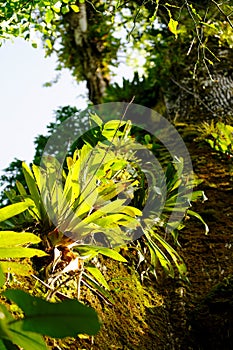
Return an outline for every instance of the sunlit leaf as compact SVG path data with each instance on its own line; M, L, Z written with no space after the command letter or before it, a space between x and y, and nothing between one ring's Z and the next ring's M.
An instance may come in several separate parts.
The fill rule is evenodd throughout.
M28 276L32 274L33 273L33 269L31 265L27 263L23 262L5 261L1 261L1 266L4 273L13 273L17 275L24 276Z
M201 221L205 227L205 234L208 234L209 230L209 227L208 226L201 216L197 213L193 211L188 209L187 212L187 214L195 217Z
M155 232L154 232L153 236L157 239L166 250L169 254L174 262L181 276L184 276L187 271L186 266L183 260L175 250L175 249L170 246L160 235Z
M57 13L59 13L62 5L62 2L61 1L57 1L52 7L53 10Z
M123 262L127 262L127 260L120 254L115 250L108 248L95 246L83 245L79 245L79 246L74 248L78 251L84 249L88 254L88 250L94 251L103 255L111 258L115 260Z
M33 243L35 244L40 242L41 240L39 237L32 233L26 232L3 231L2 231L0 233L0 246L1 248L6 247L12 247L26 244Z
M151 256L151 262L153 263L154 267L157 267L157 262L159 261L161 265L168 274L172 277L174 277L174 270L170 261L164 253L157 244L154 243L147 232L145 232L145 235L147 239L147 244L149 248Z
M52 43L50 39L46 39L45 43L46 43L47 46L51 51L53 47L52 44Z
M83 275L83 284L85 280L85 284L90 288L92 288L97 291L98 294L101 295L104 300L109 303L114 304L114 301L110 293L110 292L97 283L92 277L84 272Z
M102 126L103 124L103 122L99 116L95 113L91 113L90 115L90 119L94 121L98 126Z
M45 14L45 21L47 24L51 22L54 17L54 11L53 13L52 9L48 8Z
M76 13L78 13L80 11L78 6L76 5L70 5L71 9Z
M27 195L27 193L24 187L21 182L20 183L17 179L16 182L16 186L20 194L20 195L25 196Z
M1 289L4 284L5 282L5 277L3 268L1 262L0 265L0 287Z
M0 222L4 221L10 218L23 212L30 207L30 203L26 202L23 202L12 204L0 209Z
M98 268L90 266L86 266L86 269L96 280L98 282L102 285L107 289L109 290L110 289L108 284L106 280L101 272Z
M33 200L35 203L37 209L40 214L41 217L39 218L41 219L44 213L44 209L42 205L41 199L35 179L30 169L24 161L22 164L22 170L28 187Z
M171 17L168 24L168 27L172 34L173 33L177 39L178 33L178 32L177 28L179 23L177 23L179 22L173 19Z
M125 199L121 200L122 199L118 199L105 205L105 206L94 212L81 221L71 229L71 231L73 230L77 231L79 229L83 228L89 224L94 222L105 214L110 213L116 212L125 202Z
M0 258L6 259L7 258L30 258L34 256L43 257L41 256L46 256L47 254L41 250L32 248L26 248L22 247L16 248L1 248L0 246Z

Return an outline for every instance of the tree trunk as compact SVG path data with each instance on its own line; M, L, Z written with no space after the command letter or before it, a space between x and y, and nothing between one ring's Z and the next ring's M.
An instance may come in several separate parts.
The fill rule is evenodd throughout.
M213 50L220 61L214 64L209 72L207 70L205 66L200 69L197 77L194 80L187 71L176 75L177 76L171 79L170 92L171 99L168 102L168 113L173 120L180 121L198 122L205 121L209 121L213 119L216 121L221 120L230 124L232 123L233 107L233 68L232 61L233 57L232 50L228 48L223 49L216 48Z
M91 33L89 22L90 12L95 11L90 4L82 3L78 3L80 11L78 13L72 12L65 16L73 33L74 44L77 50L77 54L79 57L83 79L87 82L87 86L89 93L89 99L95 104L99 104L102 102L104 94L109 82L108 71L109 73L108 67L105 66L103 60L104 56L102 53L103 49L101 41L98 37L93 35L93 29ZM97 14L94 12L92 18Z

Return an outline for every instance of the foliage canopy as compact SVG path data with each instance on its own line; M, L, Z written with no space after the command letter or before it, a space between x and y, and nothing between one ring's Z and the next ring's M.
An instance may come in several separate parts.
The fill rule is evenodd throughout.
M121 60L121 55L137 71L138 65L132 58L136 53L136 57L140 55L144 60L144 71L146 75L154 68L153 78L160 81L170 79L174 69L179 73L186 66L193 78L197 78L200 71L205 70L211 75L213 66L221 61L221 55L218 48L232 48L232 6L228 1L218 2L213 0L207 1L174 1L170 3L162 0L152 1L102 1L98 0L86 1L63 0L59 1L38 1L1 1L0 20L1 25L0 36L3 41L13 37L21 37L32 42L32 46L36 47L38 40L35 33L40 34L46 54L56 53L58 60L57 70L68 67L78 81L83 80L87 82L90 100L95 104L102 102L106 89L109 85L111 74L111 67L118 64Z

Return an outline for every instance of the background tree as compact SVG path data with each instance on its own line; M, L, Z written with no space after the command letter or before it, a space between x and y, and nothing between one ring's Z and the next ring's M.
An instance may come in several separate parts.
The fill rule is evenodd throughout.
M90 99L94 104L111 101L130 101L135 95L135 102L153 108L170 119L198 121L214 118L223 118L232 121L233 95L232 11L233 7L227 0L221 3L211 0L203 2L175 1L170 4L164 1L119 1L71 1L73 0L24 2L19 1L1 1L0 20L1 26L0 33L2 40L19 36L31 41L33 31L39 32L47 55L58 54L58 69L69 68L77 81L86 80ZM130 61L130 56L135 52L144 57L144 76L140 77L135 66L135 75L132 81L123 80L123 86L110 84L111 66L119 64L121 54ZM16 179L22 180L19 169L20 161L16 159L10 165L2 179L7 188L11 187ZM78 113L71 108L67 107L57 112L56 121L48 127L49 135L55 127L72 113ZM38 163L48 136L40 135L36 141L36 150L34 162ZM84 118L82 127L86 123ZM31 45L36 46L34 41Z
M58 69L68 67L78 81L85 80L89 89L90 100L95 103L106 101L130 101L135 94L135 102L155 108L171 120L199 121L207 118L232 118L232 6L229 1L173 1L169 3L163 0L149 1L44 1L40 0L28 2L14 0L1 2L1 36L6 39L13 36L21 36L30 41L32 30L40 32L47 56L55 52L58 58ZM216 302L212 303L209 295L201 305L201 312L193 313L194 321L190 320L189 313L196 305L218 281L232 272L230 249L230 240L232 223L230 209L229 194L224 186L229 182L226 164L208 152L208 148L198 148L194 142L194 165L201 166L202 189L207 187L209 200L203 213L211 228L211 234L207 236L187 218L188 229L183 231L181 242L186 248L182 251L189 265L191 283L188 288L179 280L164 282L159 286L163 296L159 301L156 295L159 288L154 279L148 278L147 258L137 254L133 248L125 252L131 263L131 268L111 266L111 283L117 302L117 307L102 308L108 312L109 324L94 345L97 349L108 349L110 344L120 348L125 347L142 349L191 348L194 340L193 348L202 347L198 329L194 322L203 325L202 330L212 330L203 335L203 342L210 342L205 348L232 348L232 313L226 314L224 310L230 310L232 292L227 296L217 293ZM135 75L132 82L124 80L123 87L110 84L111 66L120 62L120 54L130 61L134 51L142 55L145 60L143 78L138 73L135 65ZM59 111L55 123L50 124L48 135L38 137L36 141L37 149L35 160L38 164L44 146L51 131L71 113L80 113L69 106ZM208 311L214 310L218 313L220 309L223 314L219 316L213 331L213 322L207 322L209 318ZM213 162L218 169L224 166L225 178L221 180L223 172L212 173ZM90 301L101 310L101 302L91 295ZM90 342L83 340L81 347L91 348ZM146 292L141 284L138 275L145 280ZM190 331L196 333L194 338L190 336ZM17 169L17 160L13 166ZM228 290L224 284L224 290Z
M151 84L151 77L161 86L162 91L158 98L163 96L168 114L174 114L174 105L179 105L179 100L174 92L179 90L179 97L181 91L210 112L219 114L232 109L229 93L232 82L226 67L227 63L231 57L229 53L232 46L232 5L227 1L219 2L211 0L205 1L174 1L170 3L163 0L151 1L102 1L98 0L86 1L72 1L74 0L25 2L19 1L1 1L2 5L0 13L2 28L0 34L3 39L15 36L21 36L29 41L33 31L40 32L47 56L55 52L58 58L58 69L69 68L76 79L86 81L89 92L89 98L95 104L103 102L103 98L110 81L111 71L111 66L118 64L122 54L130 59L134 50L145 58L145 76L149 75ZM217 107L208 106L206 102L213 94L219 102ZM200 90L204 88L210 91L207 98L203 97ZM197 89L195 84L197 80L201 81L201 89ZM215 69L219 70L220 79L215 73ZM221 86L220 90L216 94L216 86ZM222 88L227 85L227 91Z
M109 93L107 99L113 100L114 93L119 100L124 100L127 95L129 100L132 95L136 95L135 101L143 103L149 107L153 107L171 120L201 121L203 120L224 118L232 121L232 93L233 89L232 66L232 24L231 19L233 7L226 2L220 5L213 1L200 2L174 1L170 4L160 1L156 12L152 2L147 2L145 6L148 11L148 17L151 22L144 27L140 27L141 22L135 23L134 29L129 33L135 42L138 39L143 50L145 59L145 77L138 79L136 74L131 82L124 80L123 87L116 84L108 89ZM153 20L156 13L156 21Z

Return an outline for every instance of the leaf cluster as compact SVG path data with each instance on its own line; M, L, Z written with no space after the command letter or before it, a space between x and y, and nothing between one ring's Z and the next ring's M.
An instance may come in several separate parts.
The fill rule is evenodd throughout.
M213 149L229 157L229 158L233 156L233 127L230 125L226 124L222 122L217 122L215 125L213 121L210 123L205 122L200 126L199 130L201 133L201 138L205 140Z
M4 305L0 303L0 343L1 349L8 350L22 347L27 350L32 349L42 350L47 348L41 335L48 335L57 338L62 338L66 336L75 336L79 333L96 334L100 327L97 315L94 310L82 304L75 300L64 301L61 303L51 303L40 298L32 296L21 290L7 290L1 294L18 305L23 312L24 318L14 318ZM27 247L30 244L37 244L42 240L33 233L26 232L0 231L0 287L2 288L6 282L4 273L15 273L19 275L28 275L32 273L31 265L16 261L23 258L30 258L34 256L41 257L47 255L44 251ZM22 202L10 205L4 208L0 209L0 222L9 220L12 216L20 214L30 207L31 202L26 200ZM66 328L64 328L63 321L65 317L66 323Z

